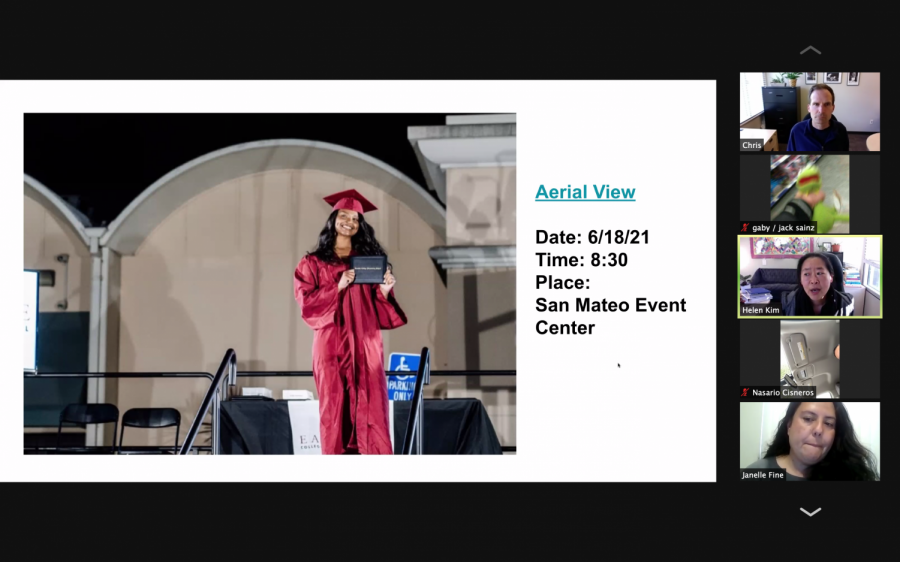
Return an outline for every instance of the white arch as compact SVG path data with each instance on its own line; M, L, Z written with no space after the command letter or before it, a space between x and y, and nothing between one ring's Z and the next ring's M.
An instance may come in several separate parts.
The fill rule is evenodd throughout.
M24 174L24 194L39 203L48 211L62 224L70 226L83 242L86 247L90 248L90 242L85 229L91 226L88 218L82 213L61 198L55 193L31 176Z
M442 238L445 234L446 211L427 191L396 169L381 161L356 150L329 143L298 139L275 139L245 143L224 148L199 157L176 168L152 184L130 203L109 226L100 243L123 255L132 255L156 226L190 199L212 187L235 178L264 171L286 169L312 169L338 173L362 181L379 188L405 204L436 231Z

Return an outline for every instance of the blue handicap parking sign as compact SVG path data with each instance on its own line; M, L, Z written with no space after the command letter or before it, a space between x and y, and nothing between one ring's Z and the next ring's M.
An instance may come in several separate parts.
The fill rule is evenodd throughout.
M388 394L389 400L411 400L415 389L416 374L418 370L420 355L407 353L391 353L389 357L389 366L388 371L408 371L412 373L408 375L390 375L388 378Z

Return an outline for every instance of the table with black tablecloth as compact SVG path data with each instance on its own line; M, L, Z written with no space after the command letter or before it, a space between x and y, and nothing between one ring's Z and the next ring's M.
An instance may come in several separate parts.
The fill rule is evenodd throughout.
M424 399L424 417L423 454L502 454L501 445L488 415L481 401L473 398L452 399ZM220 450L222 454L294 454L290 415L287 401L233 400L221 403ZM393 401L394 427L394 453L399 454L402 450L411 405L411 401Z

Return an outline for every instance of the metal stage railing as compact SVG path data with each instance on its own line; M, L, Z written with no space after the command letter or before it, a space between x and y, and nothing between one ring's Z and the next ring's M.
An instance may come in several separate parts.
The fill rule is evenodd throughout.
M133 452L175 451L182 455L192 452L209 451L213 454L219 454L221 422L221 403L229 398L228 390L236 385L238 377L296 377L313 376L312 371L237 371L237 359L235 350L229 349L225 354L215 375L205 373L26 373L25 378L37 379L46 378L106 378L129 379L152 378L208 378L211 382L182 444L177 447L136 447ZM422 454L423 449L424 407L424 385L430 384L431 377L482 376L516 376L516 370L471 371L459 370L432 371L430 367L430 350L424 346L420 356L415 388L401 454ZM205 417L212 410L211 431L211 446L195 446L194 442ZM25 447L28 452L54 452L53 447ZM409 375L410 371L387 371L386 375ZM504 446L502 450L515 452L515 446ZM85 447L86 452L92 448Z
M90 454L99 448L86 446L84 447L25 447L25 451L29 453L51 453L60 450L75 454L81 452ZM128 455L141 454L156 454L160 452L171 452L175 454L179 454L180 447L170 446L128 446L127 451ZM207 445L202 446L194 446L191 451L198 452L211 452L212 447ZM101 447L105 449L109 447Z
M412 454L413 439L415 439L416 455L423 455L424 411L423 400L424 396L423 389L425 385L430 384L430 353L427 347L422 348L415 384L415 389L412 398L410 411L401 454L406 455Z
M201 372L173 373L159 372L117 373L62 373L26 372L24 376L28 379L75 378L122 379L137 379L160 378L176 379L197 378L208 378L213 385L214 379L212 374ZM24 447L25 452L48 453L59 450L64 450L68 452L75 452L80 451L91 452L107 447L101 446L86 446L84 447L67 447L63 448L49 447ZM148 453L173 450L173 447L135 447L135 452L141 452ZM188 447L185 451L189 452L192 450L197 452L210 450L214 447L204 446ZM212 423L212 432L218 432L217 423ZM115 444L117 436L113 436L112 452L116 449Z
M212 417L212 454L217 455L219 451L220 441L219 437L221 413L221 403L225 394L225 388L236 386L237 368L236 352L230 348L225 354L193 421L180 450L179 454L187 454L193 444L202 421L212 405L213 410ZM228 385L223 387L224 383Z

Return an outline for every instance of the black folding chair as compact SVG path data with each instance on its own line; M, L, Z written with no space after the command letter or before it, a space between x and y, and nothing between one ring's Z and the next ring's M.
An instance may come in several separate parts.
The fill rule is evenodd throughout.
M71 404L65 407L60 415L58 429L56 447L56 452L62 451L59 446L61 432L63 423L84 424L95 424L114 423L114 436L117 429L119 414L118 408L114 404L100 403L98 404ZM114 444L107 452L105 448L99 449L78 451L85 453L107 453L111 454L115 452Z
M179 410L172 408L135 408L127 410L123 417L119 446L118 448L119 454L144 453L148 452L158 454L173 454L177 451L181 417ZM167 451L130 451L122 449L122 445L125 427L143 428L147 429L154 428L166 428L167 427L176 426L175 447L171 453Z

